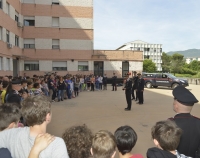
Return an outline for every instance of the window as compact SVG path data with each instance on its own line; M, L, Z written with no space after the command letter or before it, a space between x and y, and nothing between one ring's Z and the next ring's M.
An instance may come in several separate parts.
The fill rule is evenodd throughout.
M9 43L9 38L10 40L9 35L10 34L8 30L6 30L6 42Z
M15 11L15 21L18 22L19 22L19 13Z
M27 71L39 70L39 61L24 61L24 70Z
M59 27L59 17L53 17L52 20L52 26L55 27Z
M15 36L15 46L19 46L19 37L17 36Z
M8 5L10 4L6 2L6 14L10 15L9 14L10 8L9 8L10 6Z
M60 48L59 43L59 39L53 39L52 42L52 49L59 49Z
M59 0L52 0L52 5L59 5Z
M2 40L2 27L0 25L0 40Z
M35 39L24 39L24 48L27 49L35 49Z
M144 59L149 59L149 55L144 55Z
M2 0L0 0L0 9L4 8L3 7L3 3Z
M149 48L144 48L144 51L149 51L151 49Z
M2 70L2 57L0 57L0 70Z
M6 70L10 70L10 59L8 58L6 58L6 62L7 66L6 65Z
M79 61L78 64L78 71L89 71L88 66L88 61Z
M53 71L66 71L67 69L67 63L65 60L64 62L62 61L58 62L60 61L53 61L52 66Z
M162 53L162 48L160 48L160 52Z
M154 49L154 52L156 52L156 49Z
M35 17L24 17L24 26L35 26Z

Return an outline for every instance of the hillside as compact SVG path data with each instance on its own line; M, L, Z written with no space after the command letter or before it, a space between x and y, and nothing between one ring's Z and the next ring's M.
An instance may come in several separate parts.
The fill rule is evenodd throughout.
M184 57L200 57L200 49L188 49L190 50L180 51L175 51L167 52L168 55L173 55L174 53L178 53L184 55Z

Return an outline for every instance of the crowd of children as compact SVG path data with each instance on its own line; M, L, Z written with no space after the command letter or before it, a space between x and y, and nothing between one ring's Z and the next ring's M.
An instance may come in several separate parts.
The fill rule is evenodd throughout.
M35 75L31 78L27 77L10 79L10 77L2 77L1 80L1 95L2 105L0 105L0 157L7 158L15 157L16 158L87 158L91 157L98 158L112 158L116 157L116 148L119 152L118 158L143 158L142 154L130 154L137 141L137 134L131 126L122 126L116 129L114 134L106 130L100 130L99 132L95 133L85 125L73 126L64 131L62 138L56 137L46 133L47 126L51 122L52 118L51 102L57 97L59 102L66 98L70 99L73 97L78 96L79 91L88 90L94 91L94 86L98 90L103 85L105 89L107 89L104 83L104 79L100 77L75 75L76 76L67 75L63 77L52 74L49 76L41 76L39 77ZM153 141L156 147L150 148L147 151L146 158L190 158L180 153L176 150L179 145L183 131L178 127L174 121L170 120L157 122L151 129L151 133ZM18 122L23 120L24 126ZM103 84L99 84L102 80ZM96 84L96 79L99 82Z

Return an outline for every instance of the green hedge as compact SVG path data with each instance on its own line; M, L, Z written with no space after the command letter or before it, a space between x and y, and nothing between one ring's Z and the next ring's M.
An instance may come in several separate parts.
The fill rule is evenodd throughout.
M188 68L182 68L181 72L179 73L187 75L185 74L189 75L188 74L192 75L196 75L197 73L197 72L192 70ZM185 77L186 77L186 76L185 75Z

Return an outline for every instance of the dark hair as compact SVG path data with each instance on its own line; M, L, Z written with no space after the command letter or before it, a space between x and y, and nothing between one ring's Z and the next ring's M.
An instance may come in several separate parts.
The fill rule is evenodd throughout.
M15 103L6 103L1 106L0 107L0 131L1 131L7 128L10 124L14 122L17 123L20 119L21 114L17 104Z
M34 83L33 87L36 88L39 86L39 83Z
M160 121L158 122L152 127L151 132L152 138L157 140L162 149L167 151L171 151L176 150L179 144L181 135L182 134L182 130L176 125L174 121L167 120L165 121Z
M34 83L30 81L29 81L28 80L27 85L30 85Z
M93 136L91 130L85 125L81 125L83 126L73 126L67 129L66 130L64 133L62 137L64 140L67 147L67 150L70 158L88 158L90 155L90 150L92 143L92 138Z
M2 87L4 88L8 87L9 83L8 81L2 81Z
M23 80L22 79L21 84L26 83L27 83L27 80Z
M26 121L29 126L40 125L46 120L46 115L49 113L51 113L51 103L50 103L48 98L44 96L36 95L38 96L32 96L25 99L22 103L22 115Z
M132 149L135 145L137 141L137 135L133 128L130 128L132 127L125 125L127 126L122 126L117 129L114 134L117 144L117 147L119 151L122 155L126 155L124 154L131 152Z

